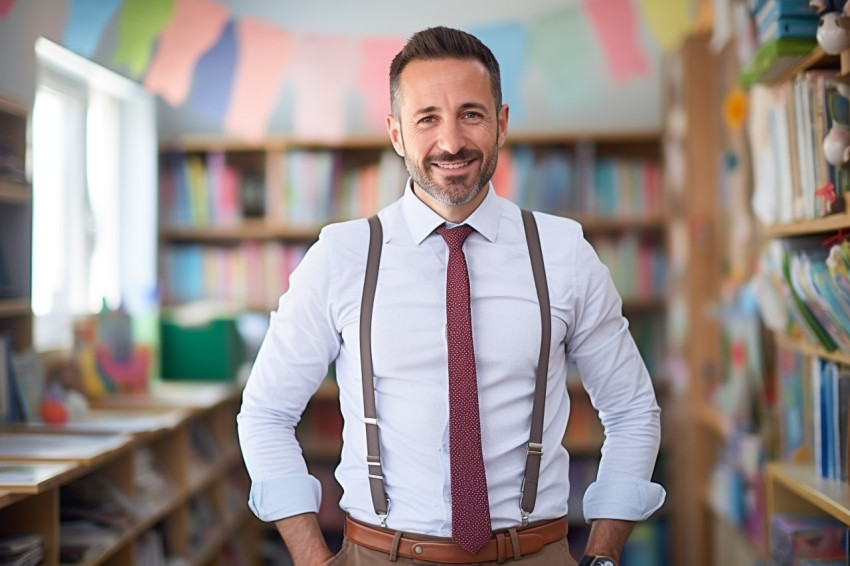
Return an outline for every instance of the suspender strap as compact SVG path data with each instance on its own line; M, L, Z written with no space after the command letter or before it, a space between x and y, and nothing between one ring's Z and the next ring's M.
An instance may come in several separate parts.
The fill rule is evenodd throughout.
M522 487L522 496L520 505L523 515L523 523L527 522L528 516L533 510L536 502L539 472L543 450L542 438L543 430L546 386L549 364L549 348L551 337L551 319L548 289L539 235L532 211L522 209L522 215L541 316L541 343L536 373L536 381L532 409L531 425L524 477Z
M360 339L361 365L364 411L364 421L366 429L368 476L371 494L375 511L381 518L384 524L388 509L388 500L384 487L380 455L380 448L375 401L371 341L371 330L372 314L382 247L382 226L376 214L368 219L370 230L370 240L362 299L360 321Z
M368 474L373 505L384 526L388 510L388 501L383 482L375 401L371 343L371 323L382 245L382 230L379 218L375 215L369 218L370 240L362 300L360 322L360 343L364 412L364 421L366 428ZM549 363L549 347L551 336L551 321L549 298L541 247L536 222L531 212L523 209L522 216L541 315L541 344L537 368L532 410L530 436L522 488L521 508L524 524L535 506L541 458L543 451L542 439L546 385Z

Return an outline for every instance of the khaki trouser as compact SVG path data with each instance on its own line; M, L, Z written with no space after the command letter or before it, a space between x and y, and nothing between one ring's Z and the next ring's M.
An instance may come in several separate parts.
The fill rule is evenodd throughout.
M328 566L343 566L408 565L432 565L437 563L410 558L398 557L397 562L391 562L388 554L370 549L351 542L345 539L339 553L329 562ZM566 537L561 540L547 545L540 551L534 554L524 556L518 561L509 558L503 565L517 564L523 566L577 566L577 563L570 554ZM497 561L475 563L475 566L495 566Z

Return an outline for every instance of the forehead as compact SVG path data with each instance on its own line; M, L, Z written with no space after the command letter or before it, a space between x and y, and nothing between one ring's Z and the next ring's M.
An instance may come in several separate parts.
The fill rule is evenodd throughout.
M430 60L413 60L401 71L399 83L402 104L416 108L460 104L474 102L487 105L494 104L489 72L484 64L476 59L443 58Z

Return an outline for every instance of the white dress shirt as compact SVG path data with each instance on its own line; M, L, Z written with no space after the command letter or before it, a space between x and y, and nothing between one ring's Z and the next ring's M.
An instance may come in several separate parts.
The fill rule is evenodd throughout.
M360 368L359 317L369 237L368 223L363 219L326 226L291 277L290 289L281 298L245 388L238 424L241 447L252 482L249 505L259 518L269 521L318 510L321 497L320 483L309 474L293 429L334 360L344 423L341 462L335 474L344 491L339 506L355 519L378 525L369 490ZM574 361L607 433L596 482L584 493L584 518L645 519L665 501L664 488L650 481L660 441L660 413L650 378L621 313L621 302L608 273L574 221L536 212L550 296L552 329L538 498L530 522L567 515L570 458L562 443L571 406L565 383L568 359ZM436 536L451 536L448 386L445 292L448 247L434 230L445 221L416 197L408 183L402 198L378 213L383 226L383 247L372 322L372 339L376 403L385 485L389 500L388 528ZM498 196L490 185L487 196L465 222L475 229L463 245L470 278L473 336L477 372L484 459L493 529L505 529L521 523L520 493L529 436L532 399L540 342L540 314L519 207Z

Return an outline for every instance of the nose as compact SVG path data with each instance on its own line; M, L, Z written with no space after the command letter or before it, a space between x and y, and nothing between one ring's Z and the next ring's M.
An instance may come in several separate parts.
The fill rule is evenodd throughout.
M439 148L443 151L451 154L455 154L465 147L466 141L461 126L457 122L449 120L442 123L440 128L439 143Z

